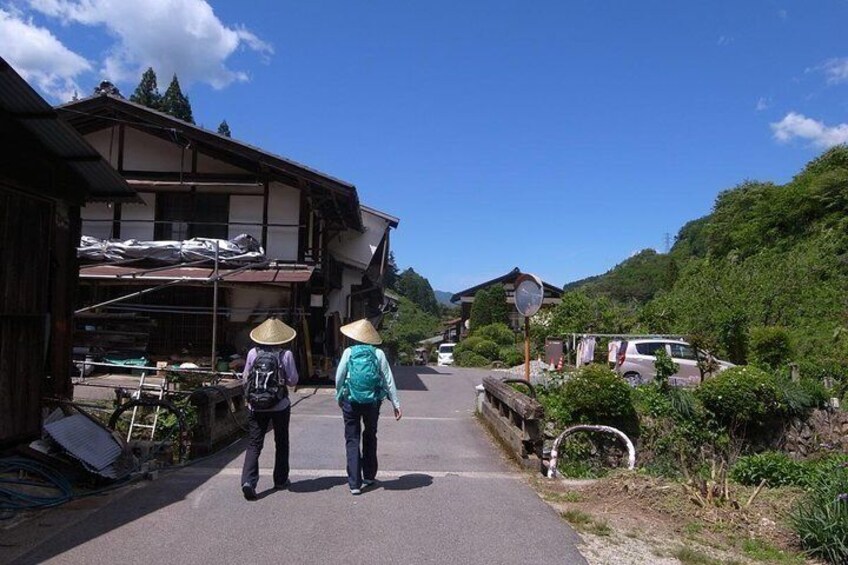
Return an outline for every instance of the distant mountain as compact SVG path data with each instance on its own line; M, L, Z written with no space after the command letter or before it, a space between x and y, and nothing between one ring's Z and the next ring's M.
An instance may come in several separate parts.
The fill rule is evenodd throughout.
M436 299L436 301L440 304L448 306L454 306L450 301L451 295L452 297L454 293L446 291L435 290L434 292Z

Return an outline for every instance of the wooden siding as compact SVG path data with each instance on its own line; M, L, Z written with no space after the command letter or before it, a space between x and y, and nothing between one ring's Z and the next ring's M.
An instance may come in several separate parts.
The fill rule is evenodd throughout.
M40 408L47 347L50 268L50 252L54 214L52 202L6 189L0 184L0 444L39 435L40 428Z

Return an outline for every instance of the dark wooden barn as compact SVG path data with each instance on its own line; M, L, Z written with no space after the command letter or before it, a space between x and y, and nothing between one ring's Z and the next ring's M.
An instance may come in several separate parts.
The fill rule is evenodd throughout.
M59 118L55 110L30 87L4 60L0 57L0 447L36 436L40 433L42 399L51 396L71 396L71 346L74 296L78 274L76 251L80 235L80 206L90 199L116 201L137 199L135 193L107 162L71 127Z

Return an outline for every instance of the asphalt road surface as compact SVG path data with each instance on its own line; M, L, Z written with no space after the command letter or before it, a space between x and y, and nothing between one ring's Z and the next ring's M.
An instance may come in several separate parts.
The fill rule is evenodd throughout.
M269 432L260 461L259 501L244 501L239 483L244 447L243 441L197 464L121 490L104 501L80 502L65 511L47 511L15 535L15 563L134 564L284 563L289 564L430 563L475 564L586 563L575 547L580 538L527 485L523 475L507 462L474 417L474 388L484 373L472 370L426 367L395 369L404 415L400 423L393 420L390 404L384 403L378 431L379 485L353 497L346 486L343 427L339 410L329 389L306 388L292 394L294 405L291 422L291 487L285 491L272 491L273 432Z

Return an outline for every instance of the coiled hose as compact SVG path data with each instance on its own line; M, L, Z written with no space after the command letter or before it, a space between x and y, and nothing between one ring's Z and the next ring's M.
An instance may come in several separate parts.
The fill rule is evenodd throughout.
M69 501L73 498L73 489L71 483L60 473L51 467L35 461L18 457L0 458L0 519L9 519L17 512L21 510L41 509L60 505ZM15 487L40 487L55 490L56 494L34 494ZM7 475L16 475L18 478L8 478ZM25 479L19 477L23 475L29 477Z

